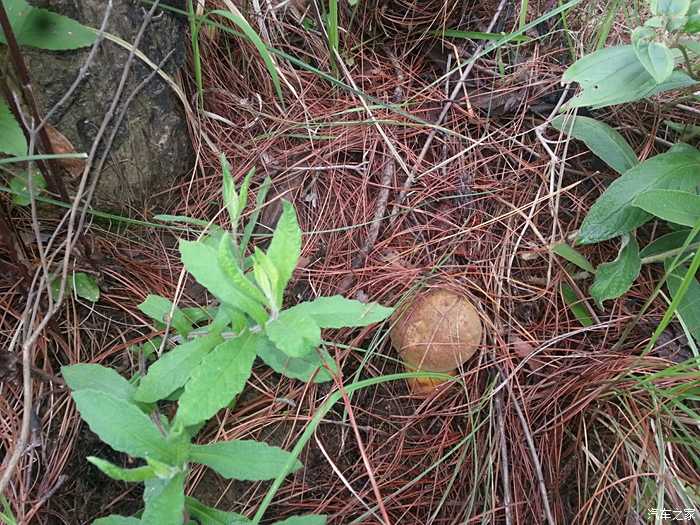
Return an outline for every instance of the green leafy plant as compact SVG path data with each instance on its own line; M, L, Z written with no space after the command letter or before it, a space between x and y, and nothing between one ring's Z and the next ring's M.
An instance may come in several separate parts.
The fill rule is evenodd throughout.
M664 280L673 299L667 314L648 345L650 349L673 315L678 313L689 333L700 343L700 324L695 313L700 302L700 287L694 274L700 262L697 240L700 227L700 198L698 194L700 167L700 150L680 141L665 152L640 162L633 150L619 133L606 124L589 117L562 115L552 120L553 127L585 143L592 151L620 175L595 202L585 217L577 234L577 244L584 245L619 239L619 254L613 261L601 263L596 269L581 253L565 243L554 247L553 251L595 278L588 291L601 308L606 300L618 298L630 289L644 264L663 263L665 270ZM700 49L696 35L700 30L700 0L650 0L650 9L653 16L632 33L632 45L602 49L580 59L564 73L564 82L578 82L583 90L568 103L568 108L583 106L598 107L640 99L659 92L698 84L697 63ZM653 219L665 221L670 231L640 249L635 231ZM577 303L568 288L566 302L571 305ZM580 309L576 317L583 319Z
M598 108L637 100L669 90L692 88L700 84L700 79L697 64L700 53L700 43L696 37L700 29L700 0L650 0L649 5L652 16L641 26L634 29L631 34L632 44L602 48L580 59L566 70L562 78L562 83L569 84L576 81L582 90L564 106L564 110L579 107Z
M227 162L222 156L224 205L230 220L231 230L211 226L196 241L180 240L180 257L187 271L218 300L218 306L205 308L180 308L166 298L150 294L139 307L160 329L173 328L177 345L162 354L149 367L146 374L128 381L111 369L91 363L62 367L63 374L82 418L99 437L112 448L143 460L143 465L127 470L95 457L87 460L112 479L145 483L145 508L140 518L108 517L96 522L104 525L121 523L182 524L186 516L207 524L252 523L241 515L217 511L183 494L190 463L204 464L226 478L253 481L275 479L303 466L292 455L281 449L251 439L195 444L196 433L219 411L234 404L237 396L243 391L257 356L279 374L307 382L331 381L337 370L334 360L325 349L321 334L322 328L361 327L385 320L394 310L374 303L365 304L339 296L323 297L289 307L284 306L284 293L300 257L302 236L293 207L287 201L266 251L257 247L247 256L246 244L252 230L250 222L240 234L238 226L247 203L252 170L237 191ZM299 516L278 524L320 525L326 522L323 516ZM169 419L159 409L163 403L176 403L175 416Z

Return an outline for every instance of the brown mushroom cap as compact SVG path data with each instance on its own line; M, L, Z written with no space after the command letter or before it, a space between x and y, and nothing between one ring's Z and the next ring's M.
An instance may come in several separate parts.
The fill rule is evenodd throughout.
M434 289L416 297L414 301L399 313L400 317L392 329L390 335L393 346L403 359L407 369L438 372L452 372L472 357L481 342L482 326L477 310L467 299L460 295L445 289Z

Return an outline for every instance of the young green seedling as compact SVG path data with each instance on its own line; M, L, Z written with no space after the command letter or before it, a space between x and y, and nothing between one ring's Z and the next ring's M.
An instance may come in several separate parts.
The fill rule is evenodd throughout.
M257 357L278 373L307 382L329 382L338 369L324 346L320 331L325 328L360 327L383 321L394 311L374 303L365 304L338 296L320 298L284 308L284 292L291 279L301 253L302 236L293 206L286 201L267 250L256 247L248 257L244 245L239 244L238 225L247 203L248 189L253 171L246 176L239 194L235 188L228 163L222 156L224 205L229 215L231 231L212 226L197 241L180 240L180 257L187 271L219 301L216 307L181 309L165 298L151 295L139 306L142 312L151 317L159 331L169 325L176 333L167 340L176 344L151 364L145 375L128 381L111 369L89 363L63 367L63 374L82 418L102 440L116 450L144 461L137 468L123 469L97 457L87 459L112 479L145 483L144 509L140 517L109 516L95 522L101 525L141 523L152 525L182 525L188 517L202 524L239 524L252 523L241 515L212 509L185 495L184 484L193 462L206 465L225 478L251 481L268 480L303 467L284 450L251 439L196 444L196 434L216 413L232 404L245 387ZM278 525L323 525L326 517L309 515L281 521ZM165 403L178 402L175 416L169 419L158 409ZM246 226L243 239L249 239L252 229Z

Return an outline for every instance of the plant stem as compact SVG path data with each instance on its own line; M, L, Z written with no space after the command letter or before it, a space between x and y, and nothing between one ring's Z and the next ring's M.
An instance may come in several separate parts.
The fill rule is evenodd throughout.
M5 36L12 64L20 80L23 97L25 102L29 107L33 121L33 126L42 122L32 88L30 75L21 53L14 33L11 26L3 1L0 0L0 25ZM50 191L57 193L64 201L69 202L68 194L61 178L56 175L56 163L48 161L49 168L45 174ZM45 126L40 126L39 131L39 140L44 153L53 154L53 149Z

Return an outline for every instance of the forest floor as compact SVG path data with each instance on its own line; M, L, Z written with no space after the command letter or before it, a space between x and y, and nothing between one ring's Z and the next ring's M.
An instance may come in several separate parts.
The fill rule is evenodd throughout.
M560 524L640 524L654 521L650 509L687 507L686 491L698 486L698 444L684 444L682 436L697 435L697 426L667 394L697 377L678 365L692 355L681 328L674 322L652 353L640 354L667 306L660 295L639 319L634 318L658 280L660 269L648 264L627 295L598 308L586 293L589 283L548 248L575 233L589 207L617 175L576 141L569 141L548 124L560 102L573 94L561 86L561 75L575 59L594 49L609 10L615 9L606 43L620 43L635 24L625 2L586 1L525 31L526 41L509 42L475 60L470 59L494 42L445 36L443 30L510 32L550 12L558 3L547 0L518 2L360 1L354 9L340 2L340 55L334 57L306 2L287 2L253 24L270 46L286 54L276 56L285 102L281 104L265 64L253 44L216 29L203 30L189 70L179 79L193 106L204 107L189 123L197 161L191 177L153 197L150 207L134 211L131 217L152 222L154 211L221 222L219 152L226 154L237 181L255 166L251 197L268 176L272 181L254 238L263 240L280 215L282 197L294 203L304 235L302 256L287 303L333 294L394 305L423 289L444 286L468 296L478 308L484 327L483 345L454 382L446 383L427 398L413 397L404 381L388 381L362 390L330 411L300 458L305 468L287 479L270 510L279 520L291 514L324 513L332 525L383 523L382 507L393 524L539 523ZM179 287L178 233L169 228L139 228L94 220L85 236L99 261L101 300L93 305L71 296L37 345L35 364L44 374L56 375L61 364L88 362L108 364L128 376L139 364L129 348L158 335L136 307L150 293L180 298L180 305L197 305L206 299L201 288L188 281ZM86 523L109 512L131 513L140 507L140 488L109 480L83 460L88 454L125 462L83 425L62 386L36 378L37 445L18 469L13 503L31 523ZM256 367L243 398L202 431L201 439L255 438L290 449L318 407L337 386L306 384L279 376L263 365ZM324 332L344 384L403 371L384 326ZM586 113L616 127L642 159L666 150L670 132L663 121L692 122L698 116L665 107L666 97ZM207 470L195 471L186 484L188 492L221 509L251 514L269 484L230 482ZM20 383L0 400L3 441L11 443L19 423ZM618 247L610 241L581 249L594 264L614 258ZM593 323L583 327L562 294L562 283L573 291ZM12 283L4 283L2 299L7 312L18 311L22 300ZM12 218L20 231L31 227L21 212ZM381 496L378 501L370 479L374 477ZM224 9L228 1L206 2Z

